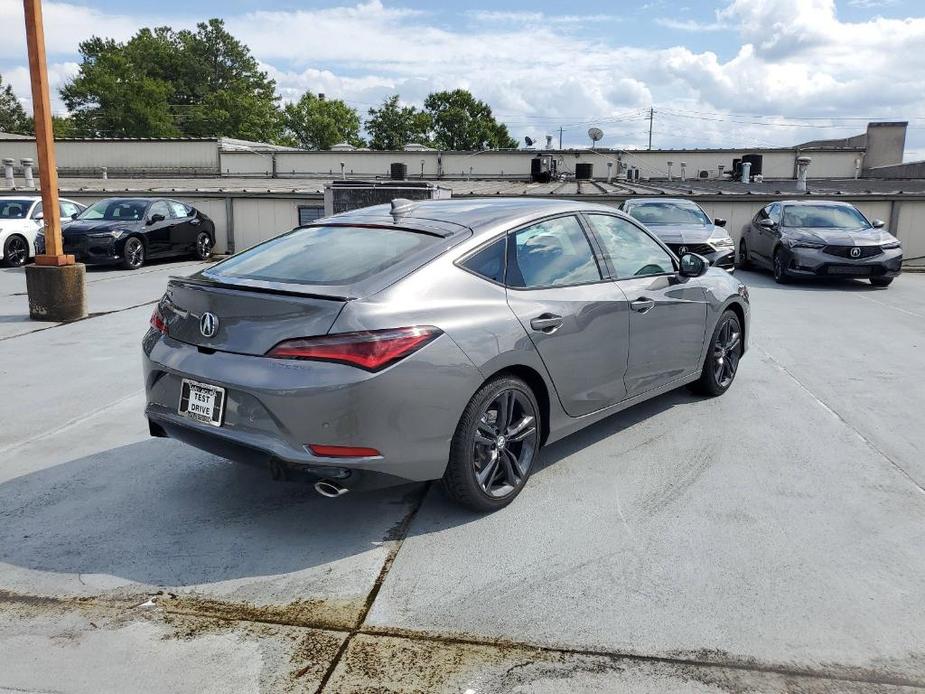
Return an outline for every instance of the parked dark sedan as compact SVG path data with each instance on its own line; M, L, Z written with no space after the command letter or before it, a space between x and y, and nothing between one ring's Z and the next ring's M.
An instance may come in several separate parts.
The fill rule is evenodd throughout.
M868 278L873 285L886 287L901 273L902 251L899 239L883 229L884 223L879 220L870 221L850 203L827 201L791 201L772 202L758 212L744 231L739 248L740 264L745 267L752 263L771 269L777 282L782 283L797 277Z
M635 198L624 201L620 208L652 231L679 257L689 252L701 255L709 260L712 265L733 273L735 266L735 249L734 242L724 228L726 224L726 219L711 219L699 205L690 200L678 198Z
M722 395L732 384L749 336L749 296L744 284L692 253L676 258L638 223L612 207L563 200L493 199L426 201L399 200L319 220L247 250L190 277L171 279L143 341L147 415L152 435L172 437L223 456L268 467L276 478L295 473L316 478L315 490L327 497L382 483L441 479L451 498L478 510L495 510L509 503L525 485L541 447L632 405L687 384L708 395Z
M211 256L215 241L215 225L206 215L189 205L175 200L154 198L110 198L102 200L87 208L62 230L65 253L74 255L79 262L90 264L120 264L127 269L139 269L147 259L190 254L203 260ZM36 240L36 253L44 252L44 236L40 234Z

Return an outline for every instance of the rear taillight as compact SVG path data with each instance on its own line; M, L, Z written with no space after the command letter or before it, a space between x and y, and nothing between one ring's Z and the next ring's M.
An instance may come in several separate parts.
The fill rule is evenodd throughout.
M155 306L149 321L151 327L163 334L167 335L167 325L159 309L159 306Z
M278 344L268 352L267 356L276 358L325 361L341 363L372 371L378 371L410 355L439 336L442 331L432 325L338 334L309 338L287 340Z

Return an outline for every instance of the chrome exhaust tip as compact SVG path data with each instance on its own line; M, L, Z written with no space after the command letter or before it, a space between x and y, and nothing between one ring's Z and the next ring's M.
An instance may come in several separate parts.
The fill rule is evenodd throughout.
M314 488L317 493L328 498L336 498L347 493L350 490L335 482L328 479L324 479L314 483Z

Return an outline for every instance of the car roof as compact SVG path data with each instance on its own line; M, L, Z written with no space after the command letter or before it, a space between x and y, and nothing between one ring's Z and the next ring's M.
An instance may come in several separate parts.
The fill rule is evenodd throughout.
M690 199L673 197L641 197L637 198L630 198L625 201L625 203L641 204L660 203L667 203L684 205L689 206L695 206L699 207L698 203Z
M562 213L586 211L620 214L616 207L607 205L568 200L550 200L534 198L497 197L493 198L478 198L414 201L400 207L393 217L391 204L373 206L339 214L313 223L318 225L330 220L339 223L373 223L375 219L393 221L397 226L426 227L432 224L444 227L448 224L466 228L476 234L503 226L513 227L537 218Z
M41 200L41 196L31 195L0 195L0 201L7 200L26 200L34 202L35 201Z
M808 205L821 206L842 207L846 206L855 207L852 203L845 201L824 200L814 199L809 200L803 199L791 199L789 200L781 200L776 202L782 205Z

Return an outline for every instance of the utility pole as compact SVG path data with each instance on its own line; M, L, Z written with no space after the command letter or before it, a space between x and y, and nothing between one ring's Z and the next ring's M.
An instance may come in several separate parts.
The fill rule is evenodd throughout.
M64 254L61 227L52 115L47 70L41 0L24 0L24 8L37 154L39 168L43 218L45 229L45 253L36 257L35 265L26 267L27 290L31 319L50 321L67 321L85 317L87 313L85 298L85 269L83 264L76 264L74 256Z
M648 150L652 150L653 119L654 115L654 107L650 106L649 121Z
M559 131L559 150L563 149L562 148L563 136L563 127L560 126Z

